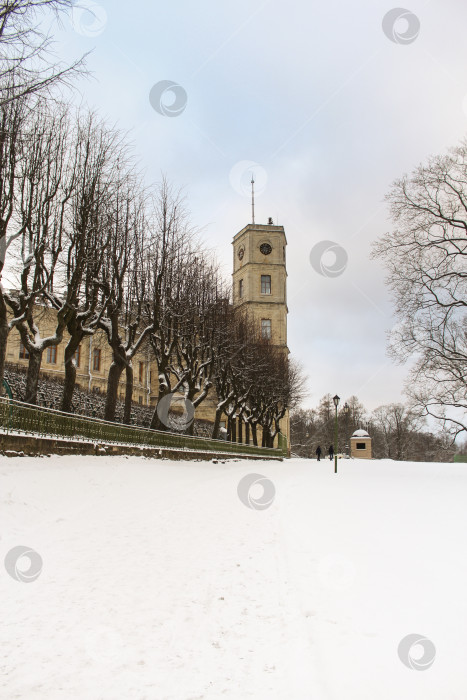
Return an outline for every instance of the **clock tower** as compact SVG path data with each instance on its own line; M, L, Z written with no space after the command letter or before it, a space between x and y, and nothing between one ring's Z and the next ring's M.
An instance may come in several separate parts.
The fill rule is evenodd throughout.
M274 345L284 347L287 352L287 301L286 238L283 226L275 226L270 218L269 223L265 225L250 223L234 236L233 243L233 304L237 307L244 306L251 316L258 324L258 328L263 338L269 338Z

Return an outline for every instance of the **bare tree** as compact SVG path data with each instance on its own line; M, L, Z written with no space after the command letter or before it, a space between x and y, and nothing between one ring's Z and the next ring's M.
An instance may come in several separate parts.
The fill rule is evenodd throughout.
M113 129L108 128L93 112L78 114L73 141L71 147L75 160L75 186L68 206L66 244L62 257L61 290L56 287L53 294L48 293L47 297L52 307L58 311L62 305L64 295L68 301L67 328L69 338L64 352L65 374L61 410L71 411L73 393L76 381L76 354L83 339L94 334L99 318L105 311L105 304L98 307L100 290L99 276L108 243L111 227L107 226L119 154L124 146L121 135Z
M77 75L84 73L84 57L67 66L53 61L51 55L51 37L40 29L40 22L49 11L53 12L58 20L60 12L72 10L74 0L5 0L0 7L0 107L23 97L35 95L50 96L52 88L58 85L69 86Z
M159 383L157 405L166 396L177 391L184 385L184 375L174 376L172 369L180 327L182 299L186 299L184 277L186 269L193 260L193 250L192 241L194 233L189 224L188 216L183 199L179 193L175 193L164 177L157 189L153 204L153 213L149 245L151 274L148 287L148 314L152 327L149 337L151 352L157 363ZM151 423L152 428L162 430L168 429L161 420L156 406Z
M121 324L123 331L122 343L125 353L126 362L125 367L126 381L125 388L124 423L130 423L134 381L134 377L132 361L134 357L147 343L149 335L153 328L151 317L148 312L147 295L148 282L151 276L150 260L146 248L148 243L147 228L148 223L145 208L146 203L143 191L134 203L134 228L132 245L128 271L127 291L125 296Z
M387 198L395 228L376 243L373 256L382 259L388 271L387 282L392 293L399 321L390 338L390 353L397 361L404 362L411 358L414 362L408 382L407 392L415 407L419 407L425 415L434 417L450 430L453 437L467 428L467 159L467 140L446 155L430 158L426 164L418 167L411 175L395 182Z
M178 383L182 383L186 399L190 401L195 409L206 399L213 384L214 361L222 349L218 346L223 343L222 330L225 326L225 319L230 296L221 281L217 265L213 260L198 249L196 254L189 257L184 271L180 294L175 308L177 321L173 356L170 365L170 370ZM193 431L193 422L189 427L189 432Z
M51 114L45 110L41 113L36 113L34 122L23 143L25 152L21 160L19 175L18 216L22 230L20 283L18 292L3 295L14 316L10 324L18 329L24 346L29 354L28 374L26 384L26 402L36 403L39 373L43 353L47 348L57 346L62 340L70 311L68 304L68 296L73 293L73 286L69 286L56 315L56 325L54 334L42 338L37 318L42 314L46 300L54 293L54 278L59 258L64 246L66 222L66 208L75 185L75 162L70 157L69 141L70 133L70 123L68 111L64 108Z
M128 278L135 249L136 230L138 225L139 202L134 170L129 169L129 163L122 160L119 164L120 170L113 200L111 214L107 221L109 228L109 240L100 274L101 300L101 308L105 308L105 313L100 315L97 326L105 332L108 343L112 351L112 362L108 374L105 414L105 420L114 420L120 377L130 362L127 351L122 320L128 293Z
M238 427L238 441L243 442L243 426L245 430L245 441L249 444L251 432L254 444L256 444L256 424L251 406L249 402L251 392L258 381L261 368L261 361L257 343L261 342L257 332L257 324L243 310L226 305L224 319L218 322L218 333L216 344L214 379L218 401L216 408L213 437L219 438L220 421L224 413L227 418L227 430L228 438L233 441L237 440L237 425Z
M400 460L407 460L409 456L409 452L414 434L420 427L420 416L409 408L401 404L390 404L376 409L373 414L373 423L379 430L383 438L384 452L383 456L391 459Z
M267 371L257 389L252 395L259 403L259 422L262 428L262 445L268 447L272 447L276 436L280 431L280 423L288 410L296 408L305 395L305 379L302 368L296 361L289 359L283 349L266 344L262 346L262 351L266 356Z
M19 162L24 152L23 140L25 136L26 124L31 113L26 99L12 101L0 108L0 387L3 383L7 340L11 327L9 323L7 307L5 300L2 278L8 250L16 239L23 235L25 224L15 217L15 201L18 182L18 174Z

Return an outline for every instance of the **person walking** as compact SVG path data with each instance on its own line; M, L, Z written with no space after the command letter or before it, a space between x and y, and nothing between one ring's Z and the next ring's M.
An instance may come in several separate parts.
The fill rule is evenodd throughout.
M329 458L331 462L334 456L334 449L332 445L330 445L329 448Z
M318 461L320 461L320 459L322 451L320 446L318 446L316 450L317 460Z

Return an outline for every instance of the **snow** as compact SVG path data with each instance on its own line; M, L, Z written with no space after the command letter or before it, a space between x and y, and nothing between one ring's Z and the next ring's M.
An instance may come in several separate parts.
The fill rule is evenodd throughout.
M44 565L36 580L26 583L14 579L3 566L0 574L2 675L0 697L49 700L193 700L227 698L234 700L465 700L467 693L467 511L466 507L467 465L398 463L390 461L341 460L335 476L332 462L294 459L282 462L174 462L133 457L58 457L1 459L2 562L15 546L25 545L39 554ZM427 637L437 652L432 667L419 672L404 665L397 655L400 642L411 633ZM272 481L273 503L261 509L249 508L244 502L261 503L261 485L253 485L247 499L239 499L240 481L250 474ZM18 578L27 568L27 558L18 559ZM421 648L412 647L413 660Z

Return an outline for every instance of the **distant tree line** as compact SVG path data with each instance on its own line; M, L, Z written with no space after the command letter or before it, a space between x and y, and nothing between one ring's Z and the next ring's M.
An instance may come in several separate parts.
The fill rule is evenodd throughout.
M420 413L403 404L390 404L381 406L369 413L355 395L345 401L341 401L338 411L338 452L346 454L350 454L350 438L355 431L362 428L367 431L372 439L372 453L374 458L410 461L451 461L455 451L449 431L443 430L437 434L427 431L424 420ZM317 408L313 409L298 408L291 413L291 448L293 453L302 457L314 458L316 449L319 444L324 452L334 443L335 409L331 395L327 394L321 399Z
M76 379L75 353L84 338L102 331L113 356L107 380L105 419L114 421L120 378L126 377L124 422L130 422L133 387L133 358L143 347L158 366L158 401L178 390L197 408L215 389L219 400L212 436L218 437L222 412L227 415L230 435L235 439L237 427L246 424L256 445L258 425L262 428L263 444L270 446L279 429L279 422L300 398L303 384L300 368L282 351L260 336L257 323L231 306L229 288L225 285L213 256L205 249L191 223L183 198L165 179L148 187L126 136L89 110L72 108L50 92L80 68L77 63L68 70L46 64L31 73L27 58L36 38L28 22L42 5L58 9L71 5L66 2L19 2L9 4L10 14L4 12L4 25L11 30L0 35L10 60L3 63L0 81L0 282L6 264L10 289L0 283L0 385L4 374L7 336L15 328L29 356L25 400L33 405L37 400L38 380L44 351L65 342L65 375L61 410L70 412ZM50 335L42 336L44 310L54 310L55 327ZM151 427L166 430L155 408ZM47 39L39 36L38 55L46 51Z

